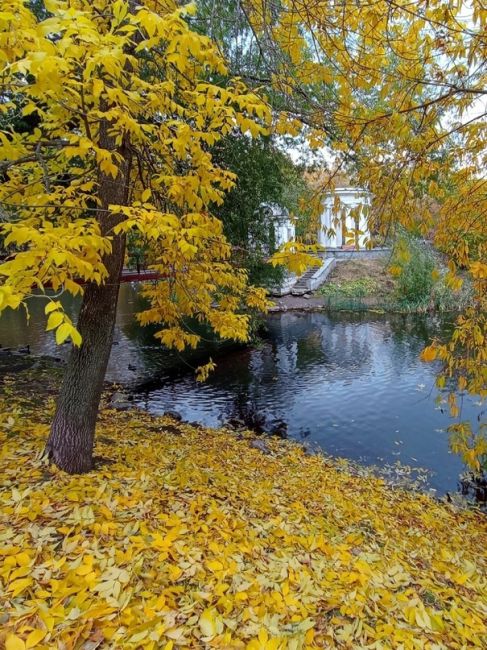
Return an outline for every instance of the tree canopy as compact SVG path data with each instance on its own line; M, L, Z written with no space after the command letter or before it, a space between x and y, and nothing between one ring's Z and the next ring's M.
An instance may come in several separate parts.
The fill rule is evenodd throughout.
M435 343L424 351L425 360L442 359L445 372L439 380L440 387L453 377L461 390L487 395L487 203L485 169L486 104L485 31L487 12L482 2L405 1L381 0L374 2L325 2L244 0L244 5L253 39L273 52L267 61L272 88L288 97L291 112L281 113L276 129L305 133L311 148L328 147L334 154L337 172L346 170L357 185L365 185L374 194L374 221L369 226L381 236L389 235L398 225L430 239L449 258L449 285L455 289L462 284L462 271L471 276L475 289L475 301L458 320L455 334L448 344ZM321 188L324 192L333 187L333 177ZM451 405L454 415L459 409L452 394ZM328 95L315 91L326 86Z
M6 242L24 248L3 265L2 306L17 307L34 286L82 292L77 280L101 283L107 278L102 259L111 248L110 237L136 229L154 245L154 266L171 275L171 281L159 284L150 292L155 304L144 320L163 320L171 325L162 336L167 343L174 339L181 314L206 314L215 329L223 334L245 334L245 319L232 314L245 286L245 278L226 265L229 249L223 237L220 223L207 212L208 205L222 202L223 192L231 187L235 176L214 165L206 148L237 126L256 135L264 131L270 109L239 82L225 89L211 83L210 71L225 72L224 64L208 39L190 31L179 10L172 6L158 15L147 6L131 11L129 3L81 3L78 9L65 3L45 3L51 15L40 22L23 2L10 2L5 6L3 44L5 60L3 114L19 109L22 116L38 114L39 126L27 135L7 127L1 132L3 180L0 201L12 218L4 226ZM80 340L56 301L48 304L49 327L56 328L58 343L70 336L76 344ZM123 197L99 196L103 186L110 188L120 181L124 186ZM202 289L210 284L224 289L217 309L212 292L205 299ZM249 290L246 297L260 305L263 295ZM102 218L109 211L111 222L108 228L103 225ZM193 293L199 288L196 307Z

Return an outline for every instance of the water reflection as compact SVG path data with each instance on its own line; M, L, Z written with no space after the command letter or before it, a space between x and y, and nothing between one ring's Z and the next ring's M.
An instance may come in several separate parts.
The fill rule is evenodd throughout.
M215 426L232 419L242 420L259 428L277 427L296 438L306 438L322 447L326 452L372 464L401 463L425 467L433 473L429 483L439 491L455 490L463 467L460 459L450 453L445 429L451 422L446 408L435 405L434 366L419 361L419 353L433 336L448 336L453 326L452 317L438 318L368 314L282 313L268 317L268 331L262 342L254 348L219 348L212 344L195 353L178 354L164 350L153 338L153 331L138 326L132 314L142 308L141 298L134 286L122 285L113 349L108 370L108 380L139 386L135 402L155 413L177 409L185 419ZM67 352L67 345L56 349L51 335L44 333L43 302L34 299L29 306L30 324L18 314L11 312L0 319L0 344L16 347L30 344L32 352L61 356ZM192 368L210 352L217 362L217 370L205 384L195 382ZM461 417L475 420L483 408L465 396ZM66 305L69 313L75 317L77 304L73 302Z
M205 385L198 385L191 375L185 373L166 381L163 377L140 395L138 402L152 412L161 412L168 408L177 410L186 418L214 426L233 418L255 423L285 421L289 435L313 441L329 453L359 460L368 464L402 463L425 467L432 472L430 485L441 492L456 489L459 475L464 468L460 459L450 453L445 429L451 422L447 410L435 405L435 368L419 361L419 353L431 337L448 331L452 324L438 319L353 315L335 315L286 313L270 316L267 339L256 349L228 353L220 360L216 371ZM465 397L462 418L476 418L480 409L471 398Z

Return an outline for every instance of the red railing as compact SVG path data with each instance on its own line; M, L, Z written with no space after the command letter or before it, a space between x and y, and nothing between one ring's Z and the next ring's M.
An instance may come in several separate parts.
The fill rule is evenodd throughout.
M141 269L139 270L123 269L121 277L121 282L125 283L128 282L141 282L146 281L163 279L169 277L168 274L162 274L158 272L151 270L146 269L146 270Z

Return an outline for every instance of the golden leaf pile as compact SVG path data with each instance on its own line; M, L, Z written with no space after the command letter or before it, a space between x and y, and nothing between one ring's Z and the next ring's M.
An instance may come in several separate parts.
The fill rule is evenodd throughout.
M252 447L252 435L203 429L138 412L103 411L99 425L97 451L105 460L94 473L72 477L46 465L41 453L47 432L46 413L25 412L12 416L12 403L2 403L0 547L0 647L9 650L123 648L245 648L249 650L290 648L481 648L487 645L487 522L480 514L457 511L425 496L388 489L379 478L352 476L342 464L305 454L296 443L267 440L263 450Z

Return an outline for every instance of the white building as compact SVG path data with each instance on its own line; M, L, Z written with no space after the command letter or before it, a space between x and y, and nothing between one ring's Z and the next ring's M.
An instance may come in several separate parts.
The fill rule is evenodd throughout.
M318 235L318 243L327 248L340 248L346 246L354 246L358 243L359 248L364 248L367 241L370 237L367 224L367 218L371 202L371 197L370 193L359 188L345 187L336 189L325 196L321 218L321 224Z
M261 206L261 210L263 214L269 229L269 238L270 248L277 250L284 244L295 239L295 224L291 219L287 209L274 203L266 203ZM272 249L268 252L274 252Z
M275 203L266 203L260 206L260 211L264 221L265 227L268 233L268 241L267 254L271 255L278 250L285 244L295 239L295 223L291 218L287 209ZM276 286L269 292L273 295L284 295L289 294L297 279L295 275L285 270L280 286Z

